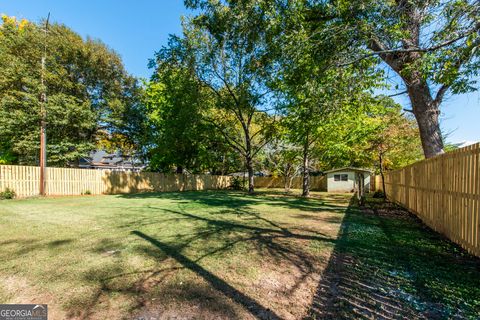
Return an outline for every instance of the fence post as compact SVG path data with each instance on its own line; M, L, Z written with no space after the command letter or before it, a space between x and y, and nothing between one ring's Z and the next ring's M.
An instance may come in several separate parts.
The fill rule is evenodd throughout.
M441 204L440 208L442 217L441 227L442 225L442 227L440 232L445 234L447 230L445 226L447 225L447 218L446 220L447 212L447 207L446 176L447 169L446 164L448 155L444 155L446 156L440 157L441 165L441 171L440 175L441 179L441 186L440 195L441 199L440 204Z

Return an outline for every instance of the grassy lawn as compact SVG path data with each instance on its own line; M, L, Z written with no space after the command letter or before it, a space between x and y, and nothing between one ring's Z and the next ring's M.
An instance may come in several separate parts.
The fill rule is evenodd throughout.
M166 319L227 319L280 318L285 319L358 317L373 318L423 318L476 318L480 316L480 262L426 228L414 218L394 206L369 201L368 209L361 209L349 204L349 196L315 193L313 199L303 199L271 191L250 196L234 192L195 192L17 200L0 202L0 303L49 303L50 319L130 319L140 317Z

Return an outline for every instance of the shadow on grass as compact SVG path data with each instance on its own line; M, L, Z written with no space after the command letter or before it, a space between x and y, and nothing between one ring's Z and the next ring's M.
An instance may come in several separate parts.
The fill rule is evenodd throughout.
M119 196L130 199L160 199L175 200L173 209L163 206L161 202L146 202L139 211L139 215L127 216L114 227L129 230L135 236L144 240L131 246L131 252L153 260L155 265L145 270L130 270L127 263L122 266L122 254L111 239L102 239L91 251L115 261L111 266L103 265L84 274L85 280L97 286L99 291L88 301L75 303L86 307L79 311L85 319L94 314L105 297L115 295L129 296L132 301L130 312L144 311L153 316L167 317L169 303L180 303L182 307L195 303L198 307L199 318L210 318L243 318L246 311L258 319L279 319L290 312L281 306L291 303L290 299L297 290L321 272L321 258L316 250L323 250L323 246L331 246L336 242L333 237L322 233L310 226L304 228L307 215L293 224L282 219L283 215L270 216L255 210L255 204L269 204L285 209L311 208L311 216L316 217L321 208L337 210L343 214L346 207L326 203L321 199L276 198L268 194L250 196L240 193L185 192ZM286 280L275 287L255 289L245 272L250 272L250 267L273 272L273 281ZM216 264L231 258L240 262L227 272L216 268ZM292 304L298 308L290 314L300 318L308 302L302 299ZM172 282L180 273L188 286ZM263 296L271 293L284 300L264 300ZM180 221L178 232L162 233L163 228L175 228ZM162 297L162 302L152 306L152 298ZM205 292L191 301L186 298L195 296L195 292ZM189 271L206 281L196 281ZM285 216L294 216L294 212L285 211ZM189 311L179 310L180 317ZM232 279L240 281L239 287ZM209 208L204 213L203 206ZM337 219L334 223L338 227Z
M360 209L352 204L347 211L333 252L319 284L312 304L307 319L351 319L364 318L387 319L416 319L420 318L437 319L465 318L474 319L480 318L480 259L471 256L454 244L426 227L417 218L395 205L370 199L367 203L367 208Z
M139 231L133 231L132 233L141 238L147 241L174 259L184 267L192 271L201 277L213 287L236 302L242 305L253 314L260 319L282 319L270 309L266 308L256 301L236 289L228 283L202 267L194 261L180 253L176 248L172 247L167 244L153 238Z
M160 209L163 211L175 214L194 220L199 220L207 223L208 228L215 229L215 232L219 232L220 229L227 232L242 231L258 234L269 234L273 237L278 238L292 238L304 240L316 240L330 242L335 242L335 239L325 236L310 235L306 234L294 233L268 219L261 217L253 212L252 215L260 221L266 222L272 226L272 228L268 228L248 225L227 221L207 218L195 215L185 212L166 209Z
M122 194L117 196L128 199L165 199L178 201L187 203L193 202L212 207L228 208L237 210L246 209L250 206L258 204L262 204L311 212L330 211L341 211L346 207L329 203L325 201L345 200L347 196L340 194L323 194L317 197L305 198L279 192L265 191L259 191L252 195L244 192L236 191L216 190L214 191L198 191L176 192L152 193Z

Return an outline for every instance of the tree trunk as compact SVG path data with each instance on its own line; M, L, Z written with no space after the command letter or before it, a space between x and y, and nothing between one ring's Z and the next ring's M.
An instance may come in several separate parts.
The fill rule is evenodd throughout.
M246 162L246 166L248 174L248 183L249 187L248 188L248 192L249 194L253 194L254 192L254 179L253 162L251 158L252 157L247 157Z
M364 205L365 196L364 185L364 174L362 173L358 173L356 174L357 178L357 184L358 182L357 192L357 198L359 202L359 205L362 206Z
M379 166L382 183L382 184L383 197L385 200L386 196L385 180L384 173L383 160L383 156L381 152L379 154Z
M422 145L425 157L430 158L445 152L438 118L440 113L439 106L442 101L444 92L437 92L436 99L432 98L432 93L426 80L421 71L413 66L418 65L422 58L422 53L416 52L411 52L407 53L380 53L379 56L385 62L401 77L406 87L417 123L419 128ZM402 41L405 49L414 49L419 47L420 43L420 29L421 24L420 17L417 10L410 10L412 5L405 5L405 1L401 1L399 9L404 15L406 36ZM370 49L377 52L382 51L388 48L376 39L372 39L369 45ZM411 66L413 70L408 70Z
M286 192L290 192L291 190L292 185L293 181L293 178L295 177L291 176L288 178L288 191Z
M286 168L284 171L284 188L286 193L290 192L292 180L292 173L291 175L292 165L289 163L287 163Z
M302 192L302 196L305 197L309 197L310 193L310 185L309 166L308 147L308 143L304 146L303 157L303 177Z
M248 193L253 195L254 191L254 175L253 166L252 147L252 143L250 134L249 129L249 124L246 124L241 118L241 121L245 136L245 163L248 174Z
M291 190L292 185L294 177L293 175L288 175L290 176L285 177L285 192L289 193Z
M424 154L426 158L430 158L440 154L444 153L444 146L439 121L439 116L440 112L439 107L440 101L434 101L427 83L423 80L413 80L411 84L407 86L409 97L412 105L412 109L418 124Z

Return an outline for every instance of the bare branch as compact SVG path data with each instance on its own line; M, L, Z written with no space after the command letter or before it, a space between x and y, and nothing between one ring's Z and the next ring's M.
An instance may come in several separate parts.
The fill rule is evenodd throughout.
M245 156L247 152L246 153L246 148L242 145L229 136L228 135L228 134L224 132L223 128L214 121L214 120L206 118L205 120L215 126L224 137L226 141L230 146L236 150L243 156Z
M391 65L391 60L393 63L393 55L398 54L410 53L417 52L422 53L426 53L435 51L452 44L480 30L480 23L477 23L473 28L469 30L462 33L456 37L436 45L430 47L424 48L404 48L388 49L377 39L372 39L369 47L374 51L364 55L354 60L344 63L337 65L340 66L347 66L368 58L375 56L381 56L384 61Z
M442 101L446 92L447 92L450 86L445 84L440 87L440 88L437 92L436 96L434 100L434 105L435 103L438 107Z
M394 94L386 96L388 97L393 97L402 95L408 93L408 90L407 90Z
M233 112L238 119L242 122L243 122L243 117L241 113L241 111L231 107L230 106L229 104L224 102L221 93L213 86L207 81L200 78L199 79L202 84L213 92L214 92L217 97L218 97L221 104L225 106L225 108Z
M274 139L272 136L271 138L264 140L264 142L256 147L256 148L254 147L253 149L257 149L252 153L252 158L255 157L258 152L263 149L263 147Z

